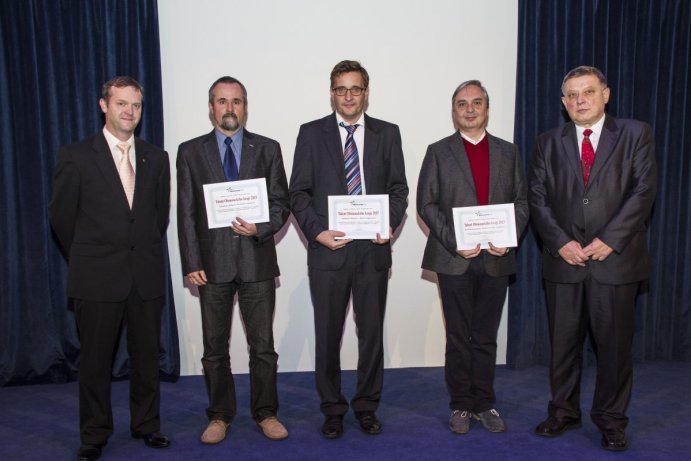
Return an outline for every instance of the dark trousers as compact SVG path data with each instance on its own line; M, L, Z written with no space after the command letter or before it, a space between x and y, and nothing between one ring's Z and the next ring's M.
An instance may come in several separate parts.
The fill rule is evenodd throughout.
M273 278L265 281L247 282L210 283L199 287L201 305L204 351L202 361L209 400L209 406L206 411L209 420L218 419L230 423L237 412L235 388L230 363L229 344L232 322L234 297L236 292L249 348L249 364L252 417L258 422L270 416L276 416L278 408L278 400L276 384L277 364L278 356L274 349L273 328L273 320L275 304L275 282Z
M159 343L163 298L142 301L134 288L127 300L120 302L103 302L75 300L75 313L81 346L79 372L80 434L82 444L105 444L113 431L113 422L111 402L111 385L112 365L123 324L127 327L127 348L129 356L131 432L141 435L157 431L160 427Z
M470 265L465 273L461 275L438 274L438 278L446 327L445 377L452 410L465 410L479 413L494 408L495 401L494 382L497 344L496 340L508 283L508 276L494 277L485 273L483 261L479 257L471 260Z
M376 271L370 242L354 241L341 251L348 251L346 264L340 270L330 271L309 269L309 279L314 312L316 346L315 359L315 376L321 403L320 408L325 415L344 415L348 409L348 403L341 390L340 350L348 304L352 294L352 301L358 340L357 388L351 403L354 412L375 411L379 404L383 383L383 326L389 273L388 269Z
M609 429L625 429L628 422L626 411L631 397L632 381L632 346L634 326L634 306L639 284L612 285L602 284L589 276L583 282L565 284L545 281L546 296L548 308L551 345L550 378L552 398L549 404L549 414L560 419L568 418L580 419L580 387L583 346L587 330L590 330L597 358L597 374L594 397L591 412L591 420L603 431Z

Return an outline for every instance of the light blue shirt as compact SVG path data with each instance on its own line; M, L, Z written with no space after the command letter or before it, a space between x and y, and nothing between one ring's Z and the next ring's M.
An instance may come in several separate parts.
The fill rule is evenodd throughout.
M236 133L231 136L232 142L231 146L236 162L239 173L242 151L242 144L243 140L244 128L240 128ZM221 164L223 164L226 149L225 140L228 136L217 129L214 130L214 131L219 149L220 155Z

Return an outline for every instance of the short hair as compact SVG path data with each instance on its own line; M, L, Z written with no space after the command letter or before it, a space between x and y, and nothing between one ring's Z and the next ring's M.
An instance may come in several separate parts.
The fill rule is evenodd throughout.
M129 87L133 87L141 93L143 101L144 95L144 88L138 81L131 77L127 76L116 76L106 82L102 85L101 93L101 97L108 103L110 96L110 91L112 87L120 88Z
M476 86L480 88L482 92L488 107L489 107L489 98L488 93L486 89L479 80L469 80L460 84L455 90L452 96L452 106L458 93L464 89L469 86Z
M332 90L335 83L336 78L345 73L352 72L358 72L361 74L364 87L368 89L369 83L369 77L368 73L364 67L358 61L350 60L344 60L335 65L330 75L330 81Z
M228 76L224 76L217 79L211 86L208 93L209 101L211 103L213 102L214 94L215 87L219 84L223 83L228 84L238 84L241 88L245 105L247 102L247 91L244 85L240 81L235 78Z
M562 93L564 93L564 87L567 81L571 79L583 76L589 75L593 75L597 77L600 82L607 88L607 83L606 79L604 75L600 70L595 67L582 65L572 69L564 76L561 87Z

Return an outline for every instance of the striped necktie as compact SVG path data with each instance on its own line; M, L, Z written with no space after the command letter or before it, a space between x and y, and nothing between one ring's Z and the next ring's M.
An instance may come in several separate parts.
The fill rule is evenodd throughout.
M354 140L354 133L359 125L346 125L342 122L339 124L346 129L348 133L346 138L344 150L344 159L346 179L347 189L349 195L362 195L362 190L361 177L359 161L359 156L356 144Z

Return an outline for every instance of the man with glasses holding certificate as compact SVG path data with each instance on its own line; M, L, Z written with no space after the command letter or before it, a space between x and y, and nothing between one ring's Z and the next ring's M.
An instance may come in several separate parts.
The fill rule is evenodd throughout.
M473 416L480 421L489 432L504 432L505 425L495 406L496 399L493 386L497 347L496 340L510 275L516 272L515 254L507 244L491 239L514 231L516 240L528 222L527 188L517 146L489 134L486 130L489 117L489 96L479 80L470 80L459 85L452 96L452 117L457 132L429 146L419 176L417 195L417 211L430 230L421 267L437 273L446 327L445 375L452 413L449 422L450 431L460 434L468 432ZM467 220L454 220L454 208L470 207L465 215L472 217ZM472 229L466 236L478 239L460 242L461 227ZM508 219L497 218L503 210ZM487 211L500 208L500 213ZM506 224L504 230L497 223ZM491 232L495 237L485 237Z
M348 303L352 296L358 339L359 357L357 369L357 390L350 402L363 432L374 435L381 432L382 426L375 413L379 404L383 382L383 324L391 256L390 237L402 221L407 205L408 191L399 129L396 125L370 117L364 113L367 107L369 91L369 75L357 61L342 61L335 66L331 74L331 102L334 113L301 126L297 141L290 185L291 209L307 241L310 288L314 310L316 345L315 363L317 387L325 420L322 429L323 436L330 439L341 437L343 430L342 420L350 405L341 391L340 347ZM379 230L355 236L352 231L364 227L375 229Z

